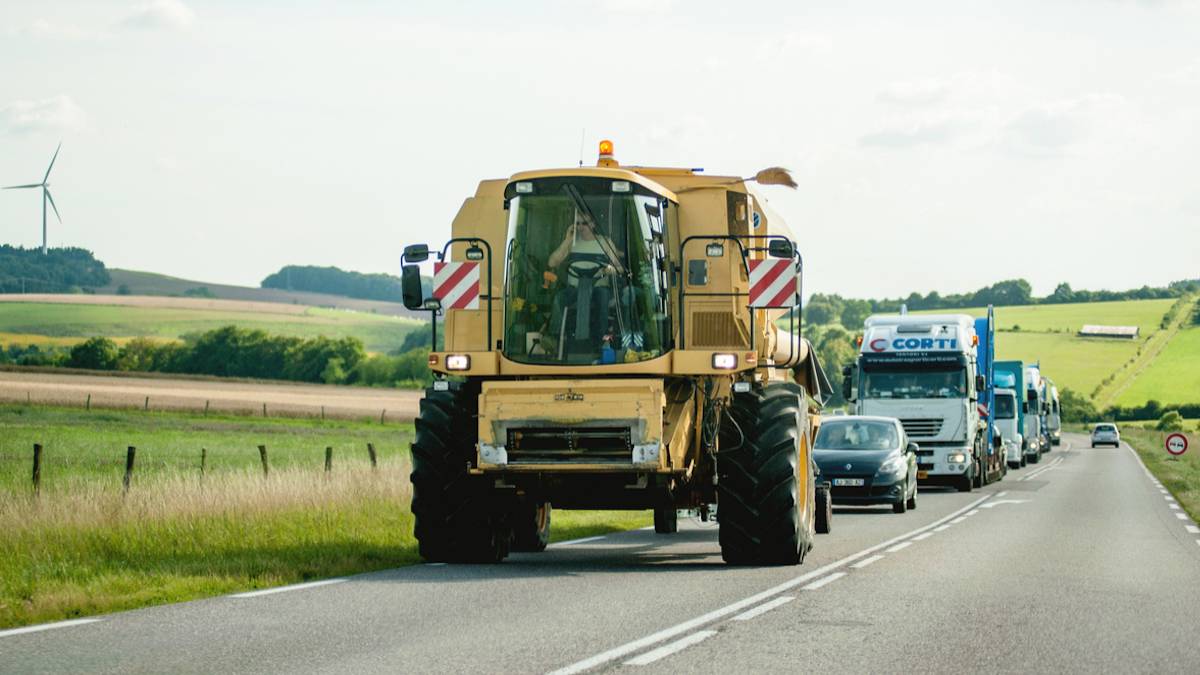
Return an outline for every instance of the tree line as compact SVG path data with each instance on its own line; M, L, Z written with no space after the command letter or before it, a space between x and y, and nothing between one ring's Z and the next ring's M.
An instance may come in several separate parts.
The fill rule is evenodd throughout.
M426 385L431 379L428 363L429 348L418 346L402 353L387 355L368 355L359 338L297 337L272 335L260 330L227 326L184 338L183 342L163 342L137 337L121 345L106 337L93 337L72 347L9 346L0 350L0 364L61 367L105 371L152 372L283 380L315 383L405 387Z
M44 256L39 248L28 248L0 245L0 293L79 293L86 289L107 285L111 280L104 263L95 259L90 251L80 248L51 248Z
M339 295L353 298L395 302L402 302L401 280L397 276L379 273L369 274L345 270L335 267L303 266L289 265L265 278L261 283L262 288L303 291Z

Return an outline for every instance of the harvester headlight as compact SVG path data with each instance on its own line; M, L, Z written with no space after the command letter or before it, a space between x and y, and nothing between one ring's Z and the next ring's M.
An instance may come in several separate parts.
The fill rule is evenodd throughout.
M611 191L615 193L628 193L631 189L631 185L629 181L613 181L611 184Z
M960 464L966 462L966 457L965 453L958 452L960 453L951 453L948 457L947 462L953 464Z
M470 369L471 360L469 355L461 354L452 354L446 356L445 362L447 370L453 370L462 371Z
M736 368L738 364L738 358L737 354L731 353L714 353L712 357L712 368L720 370L732 370Z
M465 256L468 261L478 261L484 259L484 252L482 248L476 245L473 245L465 251Z
M747 381L739 381L734 383L733 384L733 391L737 393L746 393L751 391L752 386L751 382Z
M722 257L724 254L724 244L720 242L706 244L706 256L712 258Z
M522 182L517 182L515 185L515 192L519 194L531 194L533 191L533 186L532 182L524 181Z

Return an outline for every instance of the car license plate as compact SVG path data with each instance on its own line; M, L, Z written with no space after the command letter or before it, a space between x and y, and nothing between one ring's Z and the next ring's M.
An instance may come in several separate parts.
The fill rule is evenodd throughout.
M859 478L836 478L832 480L834 486L844 486L848 487L855 486L863 486L866 480Z
M920 479L924 479L928 477L928 471L918 471L917 474L917 478Z

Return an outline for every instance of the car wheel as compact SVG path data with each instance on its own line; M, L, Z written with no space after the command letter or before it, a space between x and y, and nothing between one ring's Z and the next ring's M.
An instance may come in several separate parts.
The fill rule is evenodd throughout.
M914 484L912 494L907 501L907 508L910 510L915 510L917 507L917 496L918 488Z
M1026 467L1027 463L1027 457L1023 454L1022 454L1019 461L1019 467L1022 468Z
M899 514L904 514L907 510L907 501L903 493L898 500L898 501L893 504L893 512Z

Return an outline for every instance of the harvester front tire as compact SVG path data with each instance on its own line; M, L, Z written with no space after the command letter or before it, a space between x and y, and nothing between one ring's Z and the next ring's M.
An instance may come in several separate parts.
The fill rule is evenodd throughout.
M447 391L427 389L420 403L420 413L415 422L415 439L412 445L413 470L411 477L413 486L412 509L415 522L414 530L420 556L429 562L459 562L492 563L501 561L509 552L511 533L503 513L490 502L488 486L466 473L475 449L477 430L474 414L477 407L478 388L467 383L452 383Z
M802 500L808 497L800 494L799 470L802 415L802 390L786 384L771 384L758 391L734 394L728 411L731 418L722 422L719 450L717 454L719 523L719 537L723 559L730 564L794 565L800 563L812 540L801 517Z

